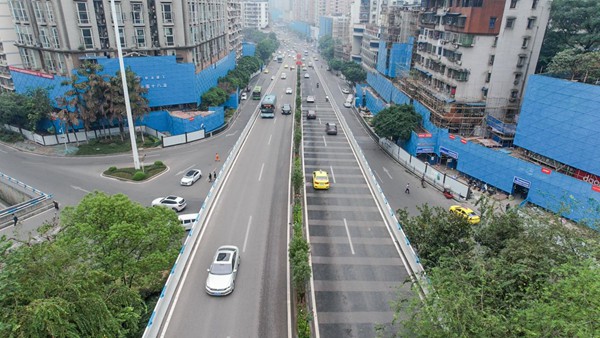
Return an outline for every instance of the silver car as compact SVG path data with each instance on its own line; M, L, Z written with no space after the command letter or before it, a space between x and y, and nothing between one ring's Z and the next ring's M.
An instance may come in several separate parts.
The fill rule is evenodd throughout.
M214 296L224 296L233 292L235 287L235 281L241 258L240 259L239 250L236 246L222 246L217 249L211 265L208 270L208 275L205 288L207 293Z
M180 184L186 186L190 186L194 183L199 179L200 179L202 175L201 170L197 169L192 169L187 172L182 178L180 182Z

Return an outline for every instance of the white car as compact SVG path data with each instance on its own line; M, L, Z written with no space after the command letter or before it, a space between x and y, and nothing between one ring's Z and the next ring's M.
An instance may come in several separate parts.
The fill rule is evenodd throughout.
M310 77L309 73L305 73L304 78L309 78Z
M282 73L281 75L281 79L286 79L287 78L287 74L286 73Z
M177 196L168 196L166 197L160 197L152 201L152 206L162 206L167 207L173 210L178 212L184 210L187 205L185 199L182 198Z
M315 101L315 97L313 96L307 96L306 102L307 101L309 103L314 103Z
M285 93L288 94L292 94L293 92L291 87L290 87L286 88L286 89Z
M202 175L201 170L197 169L192 169L187 172L181 179L180 184L184 186L190 186L203 176Z
M233 292L235 287L235 281L240 262L239 249L235 246L222 246L217 249L211 265L209 269L207 269L208 275L205 288L207 293L214 296L224 296Z
M241 96L241 100L247 100L247 93L242 93Z
M351 91L347 88L343 88L342 91L343 94L349 94L350 92Z

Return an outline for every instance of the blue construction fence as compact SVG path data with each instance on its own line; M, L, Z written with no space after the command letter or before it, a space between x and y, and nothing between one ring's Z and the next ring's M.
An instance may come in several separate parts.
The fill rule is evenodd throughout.
M251 42L243 42L242 45L242 56L254 56L256 52L256 44Z
M310 26L308 23L299 21L294 21L289 24L289 28L294 31L298 32L306 37L310 37Z
M414 37L410 37L406 43L393 43L388 50L388 48L385 40L380 40L379 44L378 57L376 68L382 74L388 77L394 78L398 76L407 76L410 70L412 54L413 52Z
M453 166L460 172L484 182L510 194L514 193L516 185L530 189L526 199L532 203L571 219L586 223L591 226L600 220L600 189L596 186L570 176L551 171L538 165L510 156L510 151L503 149L491 149L450 134L447 129L438 128L430 122L430 111L423 105L415 101L413 105L415 109L423 118L423 126L426 132L421 134L413 132L410 139L401 146L414 156L421 154L435 154L437 162L443 155L453 157ZM394 86L391 81L376 73L368 73L367 83L378 95L371 94L369 90L365 90L367 106L374 115L387 105L385 98L396 104L410 103L410 98ZM542 92L548 106L554 102L547 97L560 98L565 86L547 86L548 79L538 80L539 76L531 76L523 103L531 100L530 95L536 95L537 90L528 90L541 86L546 89ZM597 102L598 97L587 102L583 97L576 103L572 98L569 102L573 104L580 104L585 107L590 102ZM363 88L357 86L357 97ZM542 102L544 99L535 98L536 102ZM581 91L590 94L590 90ZM543 137L537 141L543 142ZM544 109L538 105L537 109Z

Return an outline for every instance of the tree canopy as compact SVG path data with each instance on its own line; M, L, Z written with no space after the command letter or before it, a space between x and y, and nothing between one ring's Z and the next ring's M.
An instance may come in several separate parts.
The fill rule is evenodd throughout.
M42 236L46 241L14 247L5 237L0 243L0 305L3 310L0 314L0 336L7 337L139 337L152 310L152 299L161 291L166 275L178 255L184 231L173 211L159 207L144 207L121 194L111 196L98 192L87 194L77 207L66 207L62 213L61 231L52 236L49 231Z
M0 124L8 124L33 130L37 130L37 123L45 117L49 115L53 110L48 94L48 89L39 87L28 91L24 94L20 94L13 92L4 92L0 93Z
M399 220L423 262L429 282L429 293L422 302L417 296L411 299L400 298L394 305L402 330L394 333L398 336L423 337L513 337L528 336L551 337L593 337L600 333L600 325L597 319L600 314L600 271L596 265L600 254L600 234L590 229L564 225L557 216L546 216L533 210L514 208L505 213L496 211L486 200L480 206L482 220L478 225L473 225L441 208L422 207L420 216L411 217L406 210L399 210Z
M319 46L320 53L324 58L324 59L328 61L333 59L334 55L334 39L330 36L327 35L320 38L318 44L318 48Z
M227 101L228 95L226 91L218 87L212 87L206 92L202 96L201 109L206 110L210 106L218 106L223 104Z
M346 78L349 82L356 83L362 82L366 80L366 73L360 64L352 61L348 61L343 63L341 69L342 73Z
M372 121L372 124L375 131L379 136L390 138L395 142L399 140L407 140L411 137L411 132L420 126L423 118L415 111L413 106L406 104L401 105L392 105L382 110L376 114Z

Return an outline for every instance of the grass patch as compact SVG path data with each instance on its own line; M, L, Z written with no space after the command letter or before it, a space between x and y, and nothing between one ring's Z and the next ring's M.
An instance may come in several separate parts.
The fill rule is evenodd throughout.
M18 142L23 141L25 140L23 136L19 133L6 129L0 129L0 141L8 143L14 143Z
M98 139L92 140L87 143L79 145L77 153L74 155L88 155L109 154L122 153L131 151L131 147L129 138L128 136L124 142L120 138L106 139ZM141 143L141 139L137 136L137 146L147 148L155 147L161 144L161 142L158 138L151 136L144 136L145 140Z
M143 172L141 169L137 171L134 167L123 168L111 167L105 171L104 170L104 175L117 178L134 181L142 181L150 178L166 170L166 165L160 161L157 161L150 165L145 166Z

